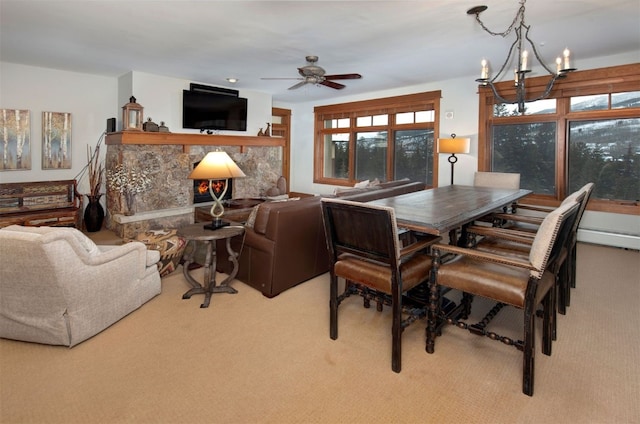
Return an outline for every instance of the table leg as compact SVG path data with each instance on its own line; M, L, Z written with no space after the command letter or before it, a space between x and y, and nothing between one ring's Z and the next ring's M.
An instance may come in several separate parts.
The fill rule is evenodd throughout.
M183 273L188 282L194 287L183 295L183 299L188 299L195 294L204 294L205 298L200 307L205 308L209 307L212 293L229 293L234 294L238 292L227 284L234 278L237 271L237 260L234 261L234 271L230 277L224 280L220 285L216 285L215 277L216 275L216 256L215 241L205 240L206 248L206 254L204 268L204 286L198 283L188 272L188 268L183 266ZM230 240L228 237L227 242L227 250L231 253L233 252L230 247ZM184 265L188 265L186 261Z
M194 288L202 287L200 283L194 280L189 273L189 269L190 265L194 262L194 256L197 244L194 240L189 242L194 244L194 248L188 253L184 255L183 260L183 275L189 284Z
M238 261L237 259L239 254L233 251L231 247L231 238L226 238L226 248L229 255L229 260L233 263L233 268L231 272L225 280L221 282L220 286L217 288L224 288L227 290L234 290L229 293L236 293L238 292L227 284L234 280L237 274L238 270Z

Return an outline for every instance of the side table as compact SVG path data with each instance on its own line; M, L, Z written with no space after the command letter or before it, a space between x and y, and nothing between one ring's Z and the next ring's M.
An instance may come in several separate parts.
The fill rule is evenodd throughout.
M244 234L244 227L237 225L232 225L213 230L205 230L202 223L197 223L183 227L178 230L178 234L186 239L187 243L191 242L195 243L202 242L206 244L206 254L204 268L204 281L202 285L192 277L189 272L189 266L193 261L193 253L197 249L192 249L190 253L186 254L184 258L183 269L183 275L192 288L183 295L183 299L188 299L195 294L205 294L205 298L200 307L205 309L209 306L212 293L221 293L221 292L234 294L238 291L228 285L235 277L238 271L238 260L239 252L234 252L231 248L231 238ZM233 269L227 278L218 285L216 283L216 240L226 239L226 248L229 255L229 259L233 265Z

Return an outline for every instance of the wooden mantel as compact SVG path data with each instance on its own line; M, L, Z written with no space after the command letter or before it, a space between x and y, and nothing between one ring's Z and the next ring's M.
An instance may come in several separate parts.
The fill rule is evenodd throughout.
M249 146L272 147L284 147L286 141L281 137L252 136L238 135L210 135L204 134L182 133L152 132L136 131L125 131L121 132L108 133L106 137L106 145L131 145L135 144L158 145L183 145L185 149L189 146L194 145L206 145L237 146L244 147Z

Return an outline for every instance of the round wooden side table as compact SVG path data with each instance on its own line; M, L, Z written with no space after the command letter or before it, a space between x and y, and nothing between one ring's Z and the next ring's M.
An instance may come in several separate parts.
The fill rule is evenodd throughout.
M236 236L244 234L244 227L239 225L232 225L212 230L204 229L204 223L198 223L183 227L178 230L178 234L186 239L187 243L192 242L196 245L199 241L206 245L206 254L204 266L204 281L202 285L194 279L189 272L189 266L193 261L195 251L195 247L189 252L185 254L183 265L183 275L192 288L183 295L182 299L190 299L193 294L204 294L205 298L200 307L205 309L209 306L212 293L229 293L234 294L238 291L228 285L235 277L238 271L238 260L239 252L234 252L231 247L231 239ZM218 286L216 283L216 241L222 239L226 240L226 249L229 255L229 259L233 265L233 271Z

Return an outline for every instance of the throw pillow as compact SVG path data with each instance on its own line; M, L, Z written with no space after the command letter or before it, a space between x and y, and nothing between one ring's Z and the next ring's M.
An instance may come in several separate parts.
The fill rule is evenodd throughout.
M253 228L255 223L256 218L260 204L257 205L253 207L251 212L247 219L246 224L245 222L245 227L249 228Z
M380 182L378 178L375 178L374 180L369 183L367 187L376 187L380 185Z
M288 194L284 194L280 195L268 196L267 195L266 200L271 201L279 201L286 200L290 197L289 196Z
M144 243L149 250L158 250L160 253L160 262L158 262L158 266L161 277L173 273L179 264L186 247L186 240L177 235L177 230L173 229L171 230L152 230L138 234L133 241L138 241Z
M74 228L63 228L72 233L77 241L79 242L82 247L86 250L89 255L92 255L100 253L100 251L98 247L90 238L85 235L80 231Z

